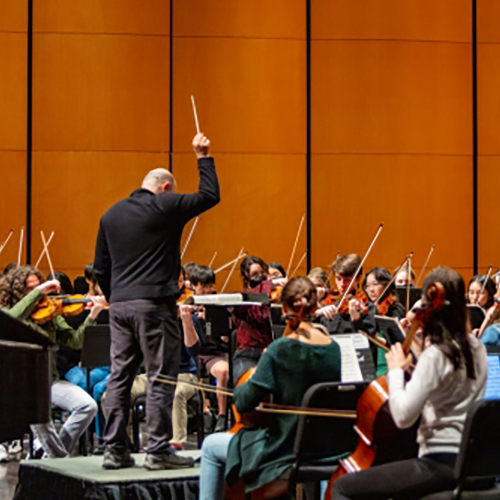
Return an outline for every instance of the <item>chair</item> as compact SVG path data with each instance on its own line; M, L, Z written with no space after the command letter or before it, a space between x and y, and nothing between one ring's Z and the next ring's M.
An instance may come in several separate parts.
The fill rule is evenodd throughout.
M297 483L313 483L313 498L320 498L320 481L329 479L337 467L338 459L351 453L355 448L359 437L354 430L355 419L308 416L301 415L299 419L294 449L296 460L291 470L288 486L289 495L294 498ZM331 382L317 384L309 388L303 398L302 406L306 408L315 408L345 410L355 410L359 398L367 386L367 382L350 383Z
M468 413L458 456L454 472L458 484L454 491L441 492L425 496L421 500L470 499L484 499L493 498L500 499L500 487L495 484L495 479L500 477L500 433L497 428L500 420L500 400L485 400L476 402L471 408Z

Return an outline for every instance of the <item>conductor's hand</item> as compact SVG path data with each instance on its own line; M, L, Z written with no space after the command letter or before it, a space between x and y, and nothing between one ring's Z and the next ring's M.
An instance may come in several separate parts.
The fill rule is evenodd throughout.
M193 147L196 154L197 158L204 158L209 157L209 150L210 142L203 133L199 133L194 137L193 142Z
M61 289L60 282L57 280L50 280L43 283L36 287L41 292L44 294L48 294L59 291Z

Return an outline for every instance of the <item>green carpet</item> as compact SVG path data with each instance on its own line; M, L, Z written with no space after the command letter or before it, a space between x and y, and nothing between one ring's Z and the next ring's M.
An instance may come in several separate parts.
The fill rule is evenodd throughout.
M23 462L23 465L44 469L60 473L80 479L103 483L118 482L143 481L156 481L160 479L176 480L183 478L198 478L200 471L200 465L198 461L193 468L173 470L151 471L144 468L143 465L146 455L143 453L139 454L134 454L135 463L134 467L113 471L102 469L103 456L95 456L37 460L30 460ZM190 456L196 459L200 457L202 451L198 450L177 452L181 455L186 456Z

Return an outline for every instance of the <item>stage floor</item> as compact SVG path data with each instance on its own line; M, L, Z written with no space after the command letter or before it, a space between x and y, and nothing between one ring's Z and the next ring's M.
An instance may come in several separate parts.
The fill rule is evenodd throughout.
M102 469L102 456L79 457L60 459L30 460L20 463L19 480L14 499L68 498L72 500L96 498L130 498L130 494L137 490L141 491L141 498L156 498L158 494L167 499L197 497L200 468L199 460L194 468L174 470L150 471L143 467L145 453L133 454L136 462L134 467L112 471ZM198 450L178 452L180 454L198 459L202 453Z

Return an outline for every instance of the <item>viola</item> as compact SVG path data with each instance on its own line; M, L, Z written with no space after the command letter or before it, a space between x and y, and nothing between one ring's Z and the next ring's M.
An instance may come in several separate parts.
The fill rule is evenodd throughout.
M46 296L40 301L38 303L36 308L31 315L32 319L37 323L42 324L47 322L59 315L70 317L76 316L82 313L87 305L88 304L92 303L92 300L81 295L73 295L71 296Z
M360 437L355 451L348 457L339 461L339 467L330 479L325 498L331 498L331 488L336 479L347 473L351 473L394 460L416 456L417 447L414 429L398 429L393 420L388 406L389 394L387 376L383 375L371 383L363 393L358 401L356 413L358 417L354 428ZM412 322L403 345L403 350L407 355L414 337L419 327L426 324L432 316L433 312L442 308L446 302L445 292L442 283L434 282L429 285L427 292L425 305L415 311L416 317Z

